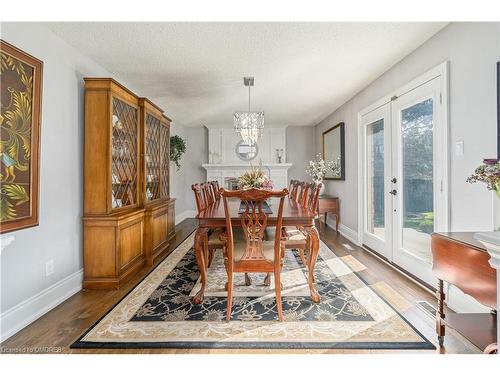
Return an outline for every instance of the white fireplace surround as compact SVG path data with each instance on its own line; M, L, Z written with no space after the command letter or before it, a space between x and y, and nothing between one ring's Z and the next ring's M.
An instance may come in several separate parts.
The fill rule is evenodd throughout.
M231 188L226 185L226 178L237 178L251 168L250 164L202 164L202 167L206 169L207 173L207 181L217 180L220 186L226 188ZM270 179L273 181L275 189L282 189L288 186L288 169L293 165L290 163L283 163L279 164L262 164L262 168L264 173L268 174Z
M241 136L234 131L234 129L225 127L208 127L207 125L209 138L208 146L208 163L201 166L207 170L207 181L217 180L220 186L226 188L232 188L226 184L227 179L234 179L239 177L253 166L257 166L261 163L263 170L273 182L276 189L281 189L288 186L288 169L293 165L282 159L283 163L278 163L277 150L281 150L284 159L286 156L286 127L268 127L264 128L263 137L257 141L258 153L254 160L250 162L241 160L236 154L235 150L237 143L241 140Z

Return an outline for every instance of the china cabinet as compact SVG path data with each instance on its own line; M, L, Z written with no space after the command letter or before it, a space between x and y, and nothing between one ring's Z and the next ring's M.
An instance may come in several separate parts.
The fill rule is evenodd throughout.
M84 234L84 288L91 289L117 288L134 274L145 264L151 265L158 256L168 249L170 227L174 225L173 203L169 196L169 133L170 119L163 115L163 111L147 99L139 97L113 79L103 78L85 78L84 202L83 230Z

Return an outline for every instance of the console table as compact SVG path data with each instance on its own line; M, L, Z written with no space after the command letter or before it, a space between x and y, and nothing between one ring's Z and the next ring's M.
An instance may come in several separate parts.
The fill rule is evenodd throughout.
M497 349L489 345L497 341L496 288L496 270L490 266L489 261L490 257L485 246L473 238L474 233L462 232L453 233L433 233L432 238L433 274L438 280L438 289L436 293L438 304L436 315L436 328L439 344L443 345L446 325L456 330L476 346L487 353ZM443 281L453 285L474 298L482 304L492 309L492 313L450 313L445 316L444 309L445 294L443 288Z
M330 213L336 216L336 229L337 233L340 221L340 207L339 198L329 195L320 195L318 202L318 213L320 217L320 225L321 223L321 216L325 215L324 216L324 222L326 227L327 214Z

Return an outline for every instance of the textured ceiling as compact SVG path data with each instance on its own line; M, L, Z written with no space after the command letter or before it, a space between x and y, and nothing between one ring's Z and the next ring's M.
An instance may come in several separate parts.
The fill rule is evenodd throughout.
M445 23L46 23L48 27L63 39L116 75L118 79L131 86L139 95L146 96L160 106L175 123L187 126L213 125L218 126L231 126L233 111L247 108L247 90L243 85L242 76L255 75L255 86L252 90L252 109L265 111L266 125L315 125L359 91L445 26Z

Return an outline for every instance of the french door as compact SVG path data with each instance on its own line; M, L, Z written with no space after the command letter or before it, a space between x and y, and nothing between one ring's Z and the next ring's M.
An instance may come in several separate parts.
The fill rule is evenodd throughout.
M441 86L441 77L436 77L407 91L399 96L363 115L360 122L363 141L363 243L406 271L429 284L434 284L431 268L431 232L438 230L447 230L447 198L444 187L446 176L446 133L444 128Z

